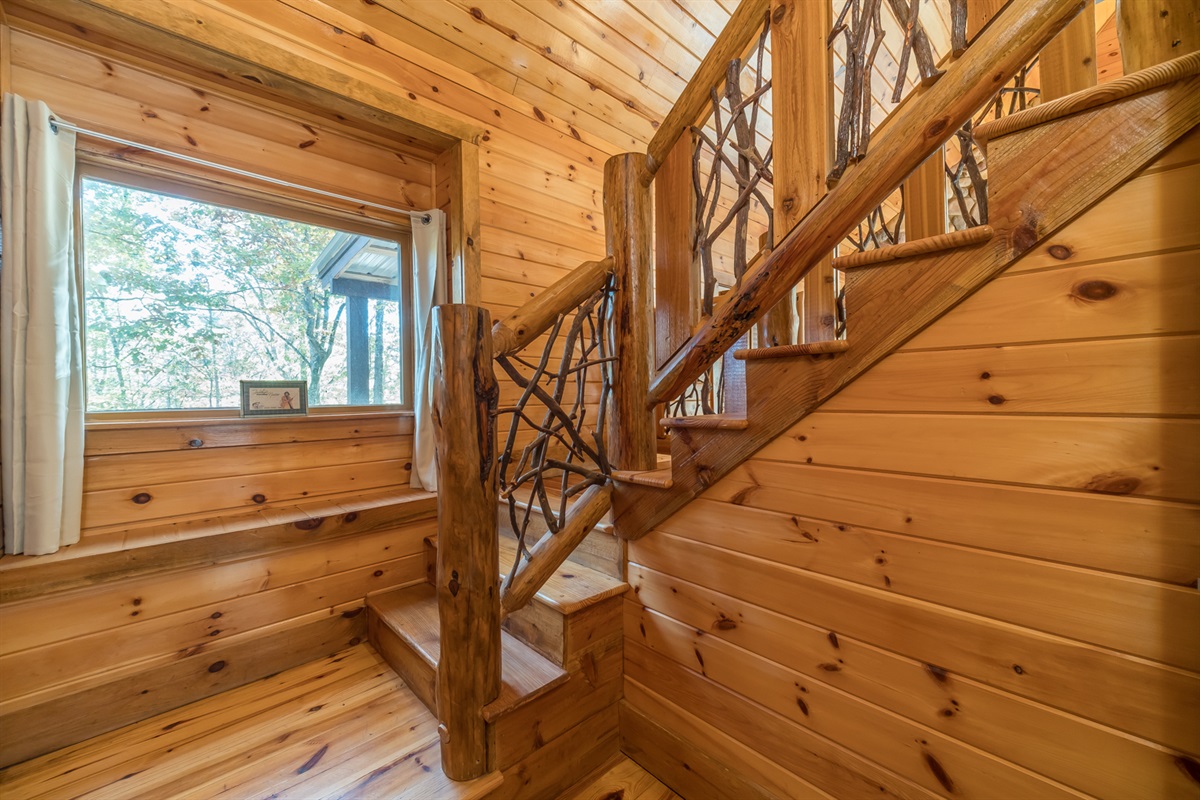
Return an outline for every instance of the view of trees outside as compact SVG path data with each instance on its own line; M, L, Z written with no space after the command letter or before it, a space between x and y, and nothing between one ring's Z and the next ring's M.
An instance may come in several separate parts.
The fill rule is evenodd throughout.
M335 405L347 403L345 299L330 292L312 272L312 265L336 230L153 193L90 179L83 181L83 207L88 408L92 411L148 409L238 408L240 380L307 380L310 405ZM371 300L368 310L368 345L372 367L370 396L373 403L400 402L399 319L396 302Z

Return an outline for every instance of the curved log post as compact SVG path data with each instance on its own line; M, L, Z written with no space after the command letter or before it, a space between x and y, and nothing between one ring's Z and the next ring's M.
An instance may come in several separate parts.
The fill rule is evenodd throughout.
M452 780L470 780L487 772L487 735L481 709L498 696L500 687L500 627L497 512L498 496L495 420L499 391L493 370L490 315L485 309L464 305L440 305L433 310L434 417L439 486L438 499L439 546L437 560L437 582L441 651L438 667L437 700L443 771Z

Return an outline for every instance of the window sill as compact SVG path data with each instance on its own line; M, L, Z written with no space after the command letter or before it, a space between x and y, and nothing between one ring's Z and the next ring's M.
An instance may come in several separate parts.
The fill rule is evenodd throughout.
M311 420L331 421L349 419L411 418L414 411L398 406L361 407L332 406L310 409L307 415L271 417L241 417L237 409L194 409L175 411L94 412L86 414L85 425L86 430L121 428L156 428L208 423L260 425L303 424Z

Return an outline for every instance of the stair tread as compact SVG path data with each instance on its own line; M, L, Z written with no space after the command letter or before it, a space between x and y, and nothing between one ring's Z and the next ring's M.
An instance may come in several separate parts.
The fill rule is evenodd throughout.
M560 566L538 591L535 599L557 610L565 616L626 592L629 587L628 583L582 565L570 561ZM500 540L500 575L506 577L516 557L516 541L503 536Z
M772 347L744 349L734 351L734 357L740 360L758 360L774 358L783 358L841 353L849 349L850 345L847 340L842 339L807 343L782 345Z
M726 430L743 430L749 426L749 420L744 417L721 414L704 415L681 417L669 417L661 419L660 424L668 428L704 428Z
M986 224L971 228L922 238L851 254L833 259L832 265L835 270L848 271L884 266L899 260L960 248L976 246L992 239L994 235L994 229Z
M371 596L367 601L374 613L412 649L421 657L428 669L436 671L440 652L440 634L436 588L426 583L419 584ZM506 631L501 630L501 687L499 696L484 708L483 717L491 722L504 713L527 703L567 681L569 677L567 673Z
M652 470L637 471L627 470L613 470L611 474L612 479L624 483L631 483L654 488L669 489L673 487L673 472L671 466Z

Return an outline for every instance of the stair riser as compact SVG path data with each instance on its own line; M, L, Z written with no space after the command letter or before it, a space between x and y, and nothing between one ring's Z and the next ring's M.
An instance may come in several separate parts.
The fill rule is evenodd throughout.
M552 740L576 725L604 711L619 701L622 695L623 669L623 650L618 647L600 657L589 672L573 672L569 681L531 703L505 716L489 728L489 753L494 754L492 769L505 770L540 748L544 742Z
M623 580L621 573L624 557L624 543L612 533L611 525L601 525L594 528L583 541L568 557L567 561L592 569L619 580ZM543 536L547 530L543 519L535 516L531 521L526 535L527 545L531 546ZM500 533L515 542L516 536L509 521L507 511L502 509L499 520Z
M430 663L412 649L402 638L377 616L373 609L368 608L368 640L411 689L433 715L437 717L436 696L436 684L437 674L436 665Z

